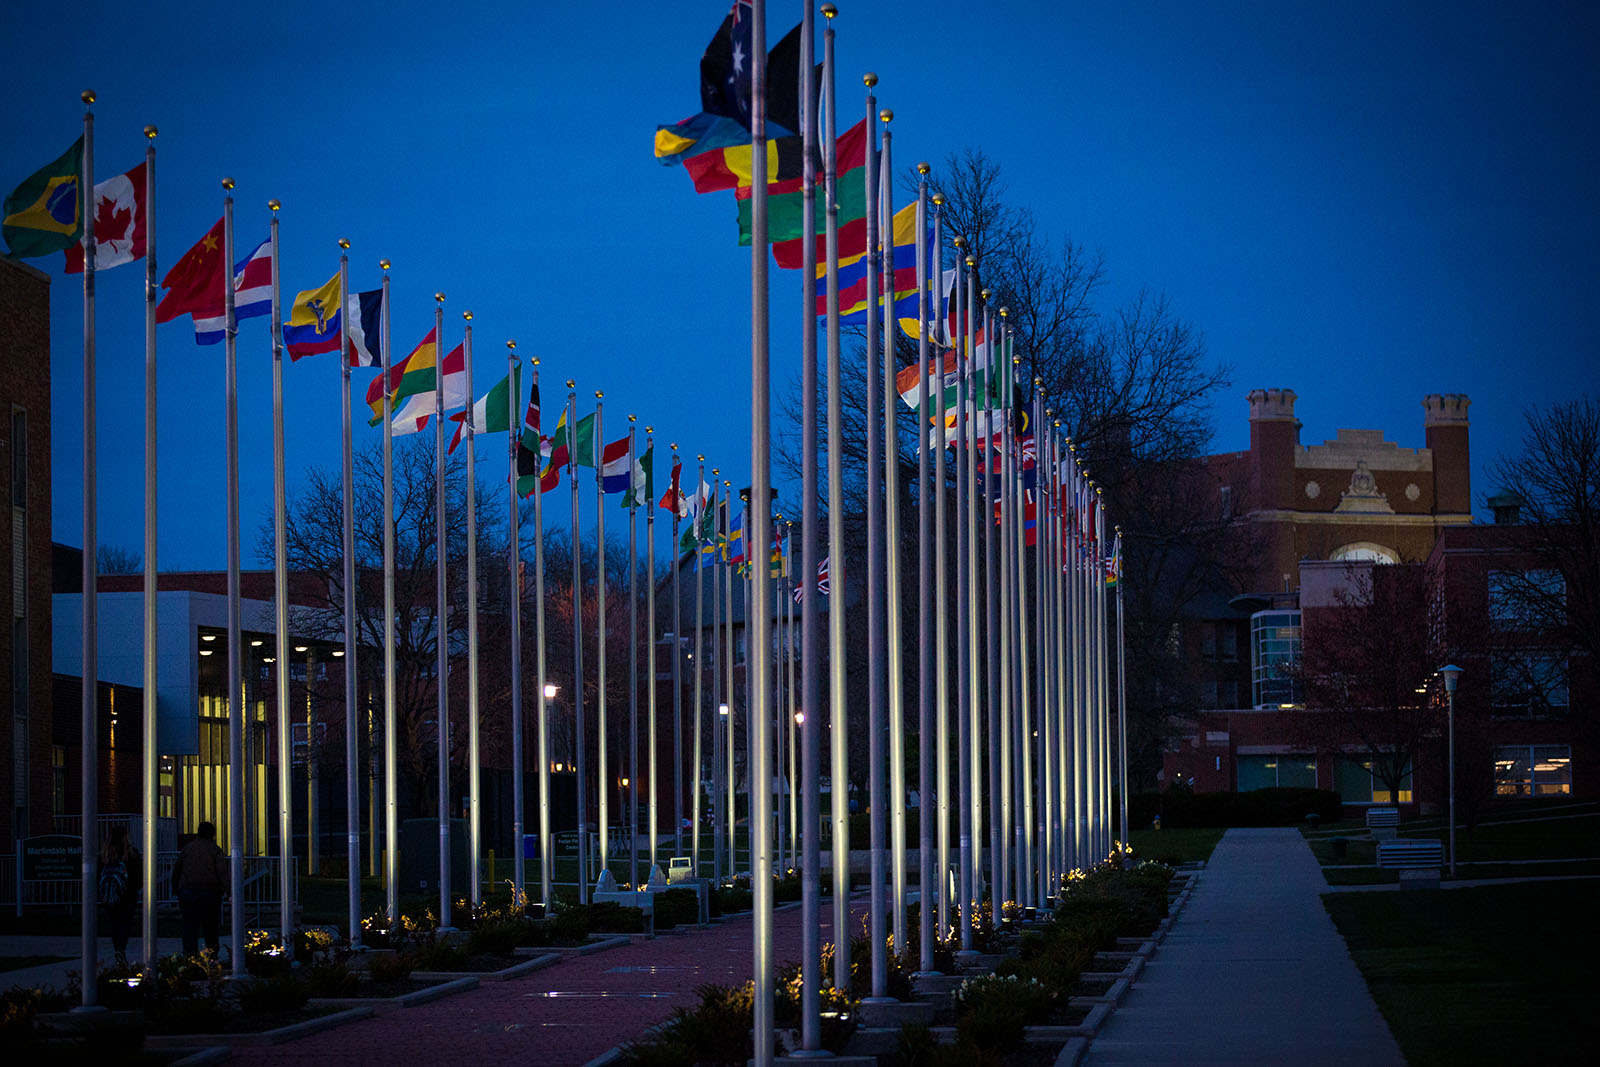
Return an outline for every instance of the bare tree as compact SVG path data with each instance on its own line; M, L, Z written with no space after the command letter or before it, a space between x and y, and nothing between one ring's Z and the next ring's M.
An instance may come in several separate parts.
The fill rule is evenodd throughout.
M97 548L97 572L102 575L128 575L141 573L143 569L142 556L139 552L114 545L102 544Z
M1428 684L1439 661L1427 626L1418 623L1428 617L1429 585L1423 567L1416 564L1379 565L1352 564L1347 567L1347 587L1336 592L1334 607L1309 609L1304 613L1302 655L1293 672L1303 688L1308 713L1300 719L1307 740L1323 753L1338 754L1344 741L1354 738L1371 764L1373 776L1396 800L1419 752L1435 744L1444 726L1444 705L1437 687Z

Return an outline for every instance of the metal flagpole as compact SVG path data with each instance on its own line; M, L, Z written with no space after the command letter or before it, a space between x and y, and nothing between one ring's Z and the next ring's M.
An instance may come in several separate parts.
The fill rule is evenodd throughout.
M894 242L890 121L893 112L885 108L878 116L884 124L882 144L882 178L880 183L884 234L882 283L884 290L883 330L884 392L884 555L889 735L890 843L892 862L893 910L892 930L896 955L903 955L907 946L906 917L907 867L902 608L900 569L898 396L895 386L897 371L894 340L896 332Z
M391 926L399 922L398 779L395 630L395 534L393 508L392 420L394 384L391 378L392 352L390 333L390 261L384 259L379 262L383 271L382 288L381 352L383 384L383 541L384 567L384 723L383 728L385 819L384 842L385 849L384 878L386 890L386 917Z
M98 909L86 903L97 899L98 825L98 774L97 537L95 343L95 282L96 246L94 232L95 201L93 175L93 90L80 94L85 107L81 185L77 194L77 208L83 228L84 428L82 515L84 541L81 568L82 598L81 670L81 894L81 974L96 975ZM229 418L229 457L233 458L235 415L233 400L233 340L231 327L227 334ZM82 983L82 1009L96 1007L96 981L86 979ZM236 676L238 634L229 630L230 679ZM231 326L231 250L224 253L229 322ZM234 940L236 974L242 966L241 942ZM230 690L229 709L237 714L238 686ZM234 490L233 466L229 468L230 501ZM231 219L231 196L225 200L225 215Z
M1055 769L1053 750L1055 728L1054 701L1050 699L1052 660L1050 653L1051 600L1046 587L1052 526L1055 522L1053 471L1054 467L1053 438L1049 427L1043 420L1042 380L1036 376L1032 408L1037 446L1035 549L1034 553L1035 635L1037 654L1034 700L1038 733L1039 773L1040 871L1039 906L1050 907L1053 892L1056 857L1056 809L1053 788Z
M349 340L351 305L349 298L347 240L341 239L340 276L340 347L343 450L344 653L343 662L345 703L347 839L346 846L347 872L347 919L352 943L358 940L360 917L360 850L358 722L357 707L358 650L356 634L357 576L355 554L350 345ZM279 353L274 365L281 372L281 334L274 334L274 347ZM308 754L313 750L314 738L308 733ZM283 453L279 450L277 466L283 465ZM286 567L283 597L287 600Z
M585 906L589 900L588 873L590 869L588 839L587 768L584 696L585 680L583 660L582 579L580 530L580 492L577 478L576 397L574 380L569 379L567 405L568 460L571 503L572 534L571 539L573 618L573 658L572 699L575 723L575 763L579 852L578 875L579 903Z
M549 738L549 719L551 700L548 678L542 500L543 417L542 398L537 417L542 425L535 427L535 474L539 481L534 490L534 588L535 610L537 730L539 809L538 838L539 845L541 909L544 916L549 917L553 904L553 874L555 851L551 825L551 792ZM523 587L519 560L513 582L519 618ZM532 379L530 397L539 389L539 357L531 359ZM515 757L519 768L525 763L524 749L518 744ZM518 818L522 818L523 801L519 793ZM523 854L521 839L516 842L518 856ZM581 675L574 681L574 688L581 689ZM514 705L514 712L520 715L520 706ZM519 875L519 892L524 889Z
M992 374L998 364L1002 386L992 410L998 410L998 431L989 439L993 451L991 466L998 478L991 509L999 512L989 519L995 546L997 587L992 599L999 601L990 644L996 650L990 668L996 677L990 687L998 689L996 729L991 734L991 744L997 747L998 774L994 777L997 846L994 850L999 873L994 882L994 918L997 926L1003 922L1003 905L1013 899L1013 865L1018 855L1012 835L1014 771L1011 749L1013 743L1011 687L1012 613L1011 558L1008 543L1012 518L1010 494L1014 474L1010 462L1009 364L1004 361L1003 336L998 329L1000 319L992 312L988 318L988 327L997 332L989 337Z
M885 665L883 589L883 522L877 430L881 415L877 399L880 337L878 320L880 292L879 263L878 150L876 128L875 73L866 76L866 119L869 129L864 168L866 220L865 276L867 297L866 312L865 395L863 415L865 443L864 489L866 496L869 771L871 1000L880 1002L887 998L886 932L884 923L886 787L884 780L884 756L885 710L883 704ZM835 931L839 941L847 935L842 931Z
M712 819L711 832L713 843L713 877L720 882L724 874L726 840L722 829L724 800L723 783L724 764L722 755L725 711L723 696L724 651L722 641L722 573L726 566L726 542L723 515L728 503L725 498L713 513L713 543L715 547L711 578L712 624L711 647L714 664L712 674L712 705L717 709L711 728L713 746L712 763L712 789L710 800ZM720 469L714 467L712 471L714 492Z
M959 900L960 950L972 954L973 827L970 770L972 753L971 720L972 689L969 683L971 672L971 578L968 498L971 484L967 459L972 450L970 437L969 350L965 326L967 309L958 261L956 287L957 328L961 334L956 338L958 391L956 437L958 451L955 460L957 479L957 669L958 681L957 704L958 733L957 778L959 853ZM964 239L956 238L958 260L965 244Z
M949 596L947 545L947 429L945 357L946 343L943 294L942 194L934 194L934 258L936 278L934 285L934 329L941 342L936 347L940 381L931 403L934 413L934 450L933 454L934 504L936 674L935 737L936 759L937 873L933 887L937 905L937 937L945 938L950 927L950 889Z
M482 877L480 869L482 850L481 807L481 769L478 649L478 592L475 490L475 395L473 379L472 332L472 312L466 309L462 314L465 322L463 347L465 379L466 419L465 441L467 452L466 468L468 644L468 816L470 900L474 907L482 903ZM442 397L443 377L440 382Z
M969 549L967 555L967 581L968 673L967 716L969 720L969 758L965 763L968 780L968 802L970 809L970 852L968 894L975 918L982 898L983 866L983 805L982 790L983 764L977 749L982 743L983 707L983 680L982 608L978 600L981 561L978 537L979 491L977 480L977 451L978 447L977 410L979 398L971 396L968 429L964 439L968 490L965 500L965 523ZM964 330L971 388L976 389L978 373L976 332L978 328L977 261L970 253L967 257Z
M639 772L638 753L638 670L637 521L636 491L633 483L636 446L635 415L629 414L628 419L628 485L626 491L629 515L628 564L629 619L628 624L629 669L628 676L629 702L628 788L624 812L628 821L629 885L638 889L638 852L637 848Z
M935 661L930 607L933 599L932 520L929 495L937 491L932 486L928 426L934 406L930 399L929 245L927 240L929 163L919 162L916 168L920 176L916 220L916 277L918 288L918 400L916 425L918 520L918 589L917 602L919 654L918 709L919 878L919 973L933 973L934 910L934 823L930 817L934 759L933 693ZM942 409L936 415L942 420Z
M1128 776L1126 688L1125 612L1124 581L1121 572L1121 525L1115 528L1113 558L1117 569L1115 592L1117 616L1117 678L1119 789L1119 820L1120 840L1125 843L1129 841L1129 788Z
M725 828L729 878L737 877L736 805L737 777L735 748L737 709L735 677L734 584L738 575L730 560L724 582L724 659L726 704L729 710L725 720L724 743L726 806ZM724 479L724 485L730 510L727 520L731 534L731 506L733 498L730 481ZM747 525L742 535L742 549L747 555L749 546ZM746 610L745 615L747 648L749 635L749 614Z
M446 350L442 326L444 293L435 293L436 380L435 385L435 448L436 626L436 684L437 706L436 719L438 791L439 875L439 922L442 929L451 929L451 839L450 832L448 682L449 671L448 624L446 492L446 470L443 420Z
M773 549L779 556L778 576L774 576L770 559L765 566L764 579L770 588L774 613L773 625L774 641L773 674L770 683L773 696L773 711L770 723L774 748L772 757L773 779L768 788L775 789L774 812L775 833L774 852L775 869L782 875L789 835L784 808L784 784L787 780L785 761L785 717L784 713L785 623L787 607L781 595L782 560L781 555L783 517L778 513L773 524Z
M283 354L281 297L279 285L279 201L269 200L270 218L272 297L273 407L274 537L275 660L276 666L275 705L279 752L278 769L279 813L279 854L278 889L280 900L279 917L281 936L286 947L291 932L293 912L293 859L291 753L288 584L287 573L285 454L285 432L283 402ZM341 272L345 257L341 255Z
M229 679L229 773L228 834L230 849L230 946L233 975L240 978L245 972L244 949L244 913L243 736L245 727L242 668L242 624L240 604L240 558L238 504L237 374L233 232L233 179L225 178L222 186L230 192L225 198L224 253L224 282L227 400L227 564ZM286 664L279 661L280 684L287 679Z
M1094 587L1097 623L1096 627L1097 725L1099 733L1099 767L1098 771L1101 837L1098 855L1105 856L1110 852L1112 841L1110 814L1112 804L1108 638L1107 627L1109 610L1104 570L1105 521L1103 488L1097 485L1095 489L1097 503L1096 512L1097 530Z
M798 874L800 869L798 854L800 849L798 797L799 785L799 738L801 721L796 718L799 711L796 688L797 676L797 606L790 587L794 549L794 522L787 525L788 550L783 569L783 581L780 586L787 596L787 626L786 665L788 773L788 829L789 841L788 868ZM810 422L815 422L813 407Z
M752 589L754 636L749 677L757 679L749 706L749 722L755 759L749 775L756 788L751 789L751 878L753 891L754 1055L755 1067L769 1067L773 1060L774 978L771 781L766 725L771 720L772 702L766 683L771 653L771 581L755 581ZM770 554L770 366L768 304L767 163L766 154L766 17L764 0L754 0L752 7L752 260L751 457L752 495L760 517L753 534L754 557L764 566ZM809 232L804 240L815 241Z
M693 875L696 879L701 878L700 855L702 792L704 770L702 749L703 733L703 708L704 660L703 654L704 606L703 556L701 545L702 518L706 508L715 509L715 488L708 499L700 500L699 495L704 484L704 455L699 453L696 489L697 510L691 521L694 534L695 614L694 652L692 657L694 692L692 706L692 782L690 850ZM681 563L677 563L674 570L681 569Z
M1030 617L1038 612L1038 602L1029 600L1026 530L1026 492L1022 484L1020 468L1022 457L1019 450L1017 458L1019 476L1016 489L1015 560L1018 618L1016 632L1019 664L1018 689L1020 724L1018 752L1021 762L1023 846L1026 907L1037 908L1042 903L1037 874L1043 868L1037 822L1037 772L1035 732L1038 728L1037 705L1033 703L1033 681L1035 665L1030 655ZM1029 425L1035 440L1035 539L1037 543L1041 483L1039 477L1037 454L1039 439L1036 420L1030 408ZM1020 361L1014 358L1014 375Z
M522 676L520 529L517 456L522 427L517 411L521 396L515 341L507 339L508 388L507 404L508 434L508 527L510 678L510 713L512 780L513 874L512 906L516 910L526 890L525 825L525 757ZM537 693L543 707L543 658L541 654L537 671ZM546 754L540 745L541 786L547 781ZM535 440L535 481L539 478L540 444ZM547 836L547 828L541 825L538 838L542 852ZM533 389L537 394L537 368L532 371ZM541 862L541 885L549 864ZM545 814L544 793L541 789L541 817ZM540 741L544 739L542 713L540 719ZM536 483L534 494L536 498L542 494ZM547 900L541 895L541 903L547 905Z
M672 732L673 784L673 856L682 856L683 792L683 719L681 666L682 656L679 531L682 506L681 478L677 483L671 522L670 549L672 556L672 617L671 682L673 690L673 728ZM673 470L681 472L677 444L671 444ZM651 539L651 567L653 567L653 535ZM650 612L653 626L654 610Z
M603 392L595 390L596 403L593 444L597 509L597 559L596 563L597 619L596 665L597 669L596 710L597 740L597 823L599 866L598 879L609 870L609 812L610 788L608 750L607 693L607 654L606 612L609 588L609 572L606 548L604 509L604 473Z
M842 602L846 583L843 519L842 453L843 449L841 349L838 268L838 220L836 102L833 15L823 9L830 22L825 34L824 85L826 104L823 140L826 217L826 300L828 539L830 590L839 589ZM834 963L833 987L846 990L850 984L850 960L848 782L849 746L846 676L845 619L830 591L828 618L829 636L830 811L832 844ZM814 570L807 570L804 581L813 582Z
M155 862L158 804L157 619L157 356L155 311L158 293L155 218L155 125L143 129L147 138L145 188L146 277L145 310L146 369L145 384L145 505L143 601L144 648L142 718L143 806L142 848L145 859L141 873L144 907L141 913L141 941L146 969L152 968L157 957Z
M649 791L647 798L648 857L650 872L647 878L655 876L657 860L659 765L657 755L657 713L654 542L654 517L655 503L646 492L644 500L646 523L646 662L647 696L647 761L649 768ZM647 455L653 452L653 427L647 426ZM639 787L636 777L634 788L636 794Z
M984 449L984 490L979 517L984 527L984 687L986 691L986 748L989 752L989 850L990 928L1000 927L1000 906L1005 886L1005 837L999 815L1005 788L1000 772L1000 604L998 600L1000 577L997 554L1000 537L995 529L995 481L998 473L995 462L995 351L994 318L989 309L989 289L981 292L987 367L984 371L984 429L981 436ZM973 787L974 798L982 794L981 787ZM972 773L982 774L980 765Z

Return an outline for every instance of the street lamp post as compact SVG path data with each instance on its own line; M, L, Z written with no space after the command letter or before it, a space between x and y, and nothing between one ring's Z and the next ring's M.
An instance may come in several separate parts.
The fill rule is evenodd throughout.
M540 776L539 789L540 806L538 834L542 913L547 917L551 913L553 869L555 859L550 822L551 766L548 757L548 731L551 708L559 692L559 685L547 682L542 691L543 703L539 729L539 772ZM515 842L518 857L523 856L523 842ZM524 754L518 751L514 757L520 762ZM526 892L519 878L518 892ZM519 810L518 819L523 816Z
M1454 702L1457 684L1463 669L1450 663L1438 669L1438 673L1443 677L1447 696L1447 719L1448 777L1449 874L1453 879L1456 874L1456 831L1455 798L1456 786L1454 732Z

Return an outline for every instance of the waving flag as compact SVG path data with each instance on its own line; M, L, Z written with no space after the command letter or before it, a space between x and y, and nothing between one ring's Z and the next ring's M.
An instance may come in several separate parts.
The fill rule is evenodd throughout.
M442 374L444 391L442 410L447 413L467 405L470 399L467 394L464 346L459 345L442 360ZM406 434L423 431L436 408L435 388L429 387L423 391L408 396L393 417L394 434Z
M351 367L378 367L382 366L381 331L383 291L379 290L350 294L347 299L346 306L350 319L348 334L347 356Z
M391 406L398 411L403 401L425 392L430 396L429 410L431 414L431 393L436 383L437 357L437 337L435 331L431 330L409 355L391 366L388 377L388 387L391 398ZM369 425L378 425L383 417L384 376L380 374L367 389L366 400L372 413Z
M458 425L448 450L452 454L463 439L469 422L475 434L508 432L510 428L510 409L514 396L520 399L520 364L510 374L501 380L470 409L450 416Z
M292 359L297 360L305 356L338 350L340 346L341 324L340 313L342 302L340 275L336 272L330 280L319 288L298 292L283 327L284 343Z
M623 437L605 446L602 452L600 467L601 491L606 494L621 493L628 489L632 479L632 465L628 437Z
M0 229L13 257L32 258L67 249L80 240L84 229L81 190L84 142L81 136L61 157L32 174L7 197L0 211L3 215Z
M134 261L146 255L146 210L147 196L146 163L141 163L130 171L96 184L94 190L95 214L96 270L102 270ZM82 273L85 267L84 247L81 241L65 250L65 273Z
M683 518L688 515L687 502L680 492L680 481L682 466L681 458L675 453L670 478L670 484L659 503L659 507L672 513L678 518Z
M223 341L226 330L223 249L223 220L219 219L203 238L186 252L162 280L161 287L168 290L156 310L156 322L165 322L184 314L191 315L198 344L214 344ZM271 306L271 250L269 241L263 241L234 266L235 320L269 314Z

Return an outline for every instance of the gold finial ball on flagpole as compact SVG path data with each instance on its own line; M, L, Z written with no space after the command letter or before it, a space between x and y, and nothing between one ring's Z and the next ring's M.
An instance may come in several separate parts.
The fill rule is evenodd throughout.
M346 239L340 238L337 243L341 249L348 250L351 246L350 242Z
M1023 359L1019 356L1012 356L1012 362L1014 366L1020 366Z
M999 313L1003 318L1008 316L1009 312L1009 308L1007 306L1003 306L999 309Z
M990 291L987 287L980 291L980 296L986 303L989 299L990 295Z
M647 434L653 434L653 426L647 425L645 428Z
M931 171L930 165L926 162L919 162L916 167L918 173L925 176Z
M630 424L633 424L636 420L636 416L630 413L627 417Z
M575 380L569 378L566 382L566 386L570 389L575 388Z
M462 312L464 321L470 322L473 318L473 314L470 310L466 310Z
M959 235L958 235L953 238L953 245L958 249L964 248L966 244L965 238Z
M281 206L280 202L276 199L270 199L267 203L269 210L275 213L280 210Z
M540 364L540 357L535 356L530 359L531 365L537 368Z
M147 139L153 140L157 137L158 133L157 127L154 125L146 125L143 132Z
M390 270L390 261L387 259L380 259L380 268L386 272Z
M967 256L965 262L970 271L970 269L976 266L977 259L973 256Z
M229 177L224 177L221 183L223 188L230 191L235 188L235 183L233 178Z
M713 466L712 473L715 478L720 475L720 469Z
M830 3L825 3L821 5L820 10L824 17L830 20L837 16L838 10L834 4Z
M1114 531L1118 536L1121 532L1121 528L1119 524L1114 526Z
M878 82L878 77L875 73L869 72L863 76L863 82L869 89L875 86Z
M87 89L81 92L80 97L82 101L85 105L91 105L95 103L96 99L96 92L91 89Z
M697 454L697 460L700 462L704 462L705 458L704 454Z
M509 339L505 342L507 349L514 351L518 345L514 339Z
M675 452L677 451L679 446L675 441L670 444L670 449Z
M941 206L944 202L944 198L941 192L935 191L932 196L932 200L935 206Z
M1035 376L1032 383L1036 386L1042 386L1042 378L1039 376Z
M893 110L885 108L880 110L879 115L880 120L886 124L890 123L893 119Z
M442 304L445 300L445 294L442 292L435 292L434 297L437 303Z

